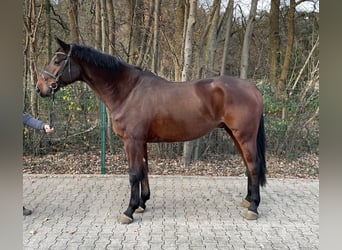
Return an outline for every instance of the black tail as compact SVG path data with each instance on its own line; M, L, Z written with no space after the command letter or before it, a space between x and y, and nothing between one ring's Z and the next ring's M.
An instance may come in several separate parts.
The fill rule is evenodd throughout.
M266 143L264 125L264 118L263 113L260 120L259 127L257 137L257 163L260 171L259 172L259 178L260 184L261 186L265 186L266 182L266 166L265 153Z

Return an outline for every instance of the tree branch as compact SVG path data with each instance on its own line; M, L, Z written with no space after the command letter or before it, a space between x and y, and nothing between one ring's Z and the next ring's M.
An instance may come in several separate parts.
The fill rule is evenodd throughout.
M309 61L309 60L311 57L313 53L318 46L319 42L319 36L318 36L316 41L309 54L303 66L300 70L296 79L290 91L289 96L291 96L293 94L294 90L296 87L301 76Z
M54 15L55 16L58 18L53 18L51 19L55 21L59 24L60 24L63 29L69 31L68 25L66 24L65 23L59 14L56 13L52 5L51 6L52 11Z

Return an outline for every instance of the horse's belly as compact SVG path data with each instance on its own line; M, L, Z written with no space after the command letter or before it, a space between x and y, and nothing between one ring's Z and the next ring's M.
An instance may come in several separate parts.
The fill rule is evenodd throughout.
M187 141L191 140L196 139L208 133L218 126L218 123L213 121L209 122L200 121L196 120L183 120L173 121L165 119L165 120L154 122L150 128L148 135L148 142L168 142Z

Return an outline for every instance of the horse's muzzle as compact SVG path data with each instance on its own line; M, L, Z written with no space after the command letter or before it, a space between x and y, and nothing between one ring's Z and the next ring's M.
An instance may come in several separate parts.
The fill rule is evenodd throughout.
M48 87L44 90L43 90L37 86L35 90L37 94L38 94L42 97L47 97L52 95L53 89L50 87Z

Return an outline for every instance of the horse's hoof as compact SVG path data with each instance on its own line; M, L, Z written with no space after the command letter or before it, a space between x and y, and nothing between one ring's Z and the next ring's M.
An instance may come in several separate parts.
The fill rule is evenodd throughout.
M132 221L133 223L133 219L124 214L123 215L122 213L118 219L119 223L124 224L130 224Z
M245 219L250 220L254 220L258 219L259 216L258 213L248 210L247 211L244 216Z
M28 209L24 207L23 208L23 215L26 216L31 215L32 214L32 210Z
M134 211L137 213L142 213L146 210L140 206Z
M240 206L245 208L249 208L250 204L250 202L248 200L244 199L243 199L240 204Z

